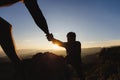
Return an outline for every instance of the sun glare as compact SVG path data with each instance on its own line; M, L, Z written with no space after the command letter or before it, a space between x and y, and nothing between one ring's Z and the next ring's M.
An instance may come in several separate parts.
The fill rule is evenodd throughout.
M59 46L55 44L53 44L53 49L57 49L55 50L59 49Z

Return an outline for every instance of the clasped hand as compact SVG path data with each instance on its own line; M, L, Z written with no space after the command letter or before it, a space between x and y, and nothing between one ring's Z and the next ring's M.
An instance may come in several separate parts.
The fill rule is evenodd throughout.
M54 38L52 32L51 34L47 34L46 36L48 41L52 41Z

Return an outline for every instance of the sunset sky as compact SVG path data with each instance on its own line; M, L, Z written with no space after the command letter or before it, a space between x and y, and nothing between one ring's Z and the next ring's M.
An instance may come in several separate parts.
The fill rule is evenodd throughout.
M100 46L100 47L112 45L120 45L120 0L38 0L38 3L47 21L49 28L50 32L53 33L54 37L62 41L67 41L66 36L67 33L71 31L75 32L77 36L77 40L81 42L83 48L86 47L96 47ZM34 22L32 18L24 4L21 2L19 2L9 7L4 7L0 8L0 16L5 19L12 24L13 28L13 34L17 49L52 49L54 48L52 43L48 41L47 40L42 30L40 30Z

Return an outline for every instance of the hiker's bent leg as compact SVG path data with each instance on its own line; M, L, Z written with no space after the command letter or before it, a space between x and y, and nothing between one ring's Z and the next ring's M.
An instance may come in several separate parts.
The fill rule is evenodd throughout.
M10 59L13 63L14 61L14 64L19 64L21 60L19 58L16 53L16 52L13 40L11 31L12 29L11 23L10 25L7 21L6 21L0 17L0 43L2 48L6 54Z

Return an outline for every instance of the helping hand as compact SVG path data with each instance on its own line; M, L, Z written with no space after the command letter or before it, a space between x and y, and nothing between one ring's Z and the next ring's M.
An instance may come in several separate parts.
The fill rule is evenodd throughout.
M48 41L52 41L52 39L54 39L52 32L51 34L47 34L46 36L48 40Z

